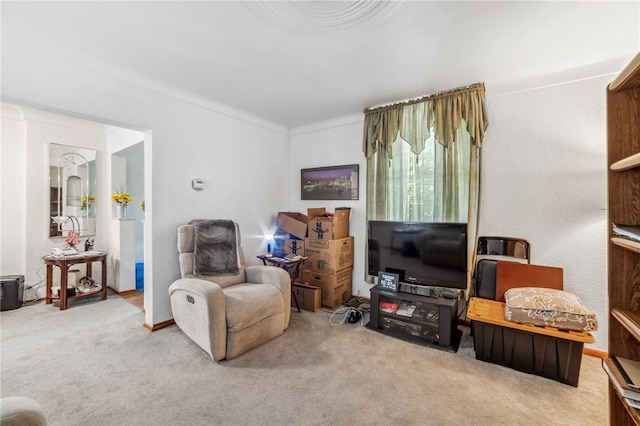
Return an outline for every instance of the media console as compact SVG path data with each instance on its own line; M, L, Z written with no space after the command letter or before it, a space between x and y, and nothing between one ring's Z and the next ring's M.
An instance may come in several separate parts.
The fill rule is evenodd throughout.
M377 285L371 289L371 302L370 321L366 327L387 335L413 343L445 350L452 352L457 352L462 334L457 328L458 298L434 297L389 290Z

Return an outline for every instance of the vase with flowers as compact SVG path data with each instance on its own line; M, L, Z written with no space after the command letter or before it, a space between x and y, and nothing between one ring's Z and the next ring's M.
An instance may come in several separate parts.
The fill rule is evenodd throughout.
M76 249L79 243L79 236L78 232L73 231L69 230L67 236L65 240L65 248L72 249Z
M93 209L96 197L92 194L88 194L83 196L82 197L80 210L82 211L86 211L88 216L94 216Z
M116 215L117 219L126 219L126 208L128 203L131 202L131 196L125 192L123 188L115 193L111 196L111 200L116 201Z

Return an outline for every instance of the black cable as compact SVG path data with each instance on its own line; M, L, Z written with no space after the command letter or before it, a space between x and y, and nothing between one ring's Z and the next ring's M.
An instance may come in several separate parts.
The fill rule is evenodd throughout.
M25 291L26 290L36 287L36 289L40 287L44 281L44 277L41 275L42 271L42 267L44 263L42 260L39 264L39 267L37 271L36 270L36 274L39 278L39 281L31 285L23 287Z
M345 307L336 309L331 315L329 319L330 324L335 326L343 324L346 322L353 323L360 322L361 326L364 326L365 314L370 313L370 304L364 302L365 299L361 297L355 297L357 298L351 299L344 304ZM335 315L343 315L341 319L338 323L334 323L332 320ZM351 317L352 312L357 320L353 322L347 320Z

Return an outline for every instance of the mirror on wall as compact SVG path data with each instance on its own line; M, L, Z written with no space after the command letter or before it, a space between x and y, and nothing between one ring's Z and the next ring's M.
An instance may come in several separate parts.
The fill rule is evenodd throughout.
M95 166L96 156L96 150L52 143L50 143L50 171L49 175L50 189L49 230L49 237L59 237L66 236L69 230L78 232L80 237L95 235L96 225Z

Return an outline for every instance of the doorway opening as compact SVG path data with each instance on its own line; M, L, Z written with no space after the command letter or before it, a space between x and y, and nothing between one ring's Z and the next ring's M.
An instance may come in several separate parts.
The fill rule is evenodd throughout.
M107 136L110 153L110 180L113 193L126 193L131 201L124 206L124 210L114 202L112 208L111 229L112 227L110 246L112 250L113 290L126 300L144 311L144 227L146 206L145 201L145 190L144 133L128 129L116 128Z

